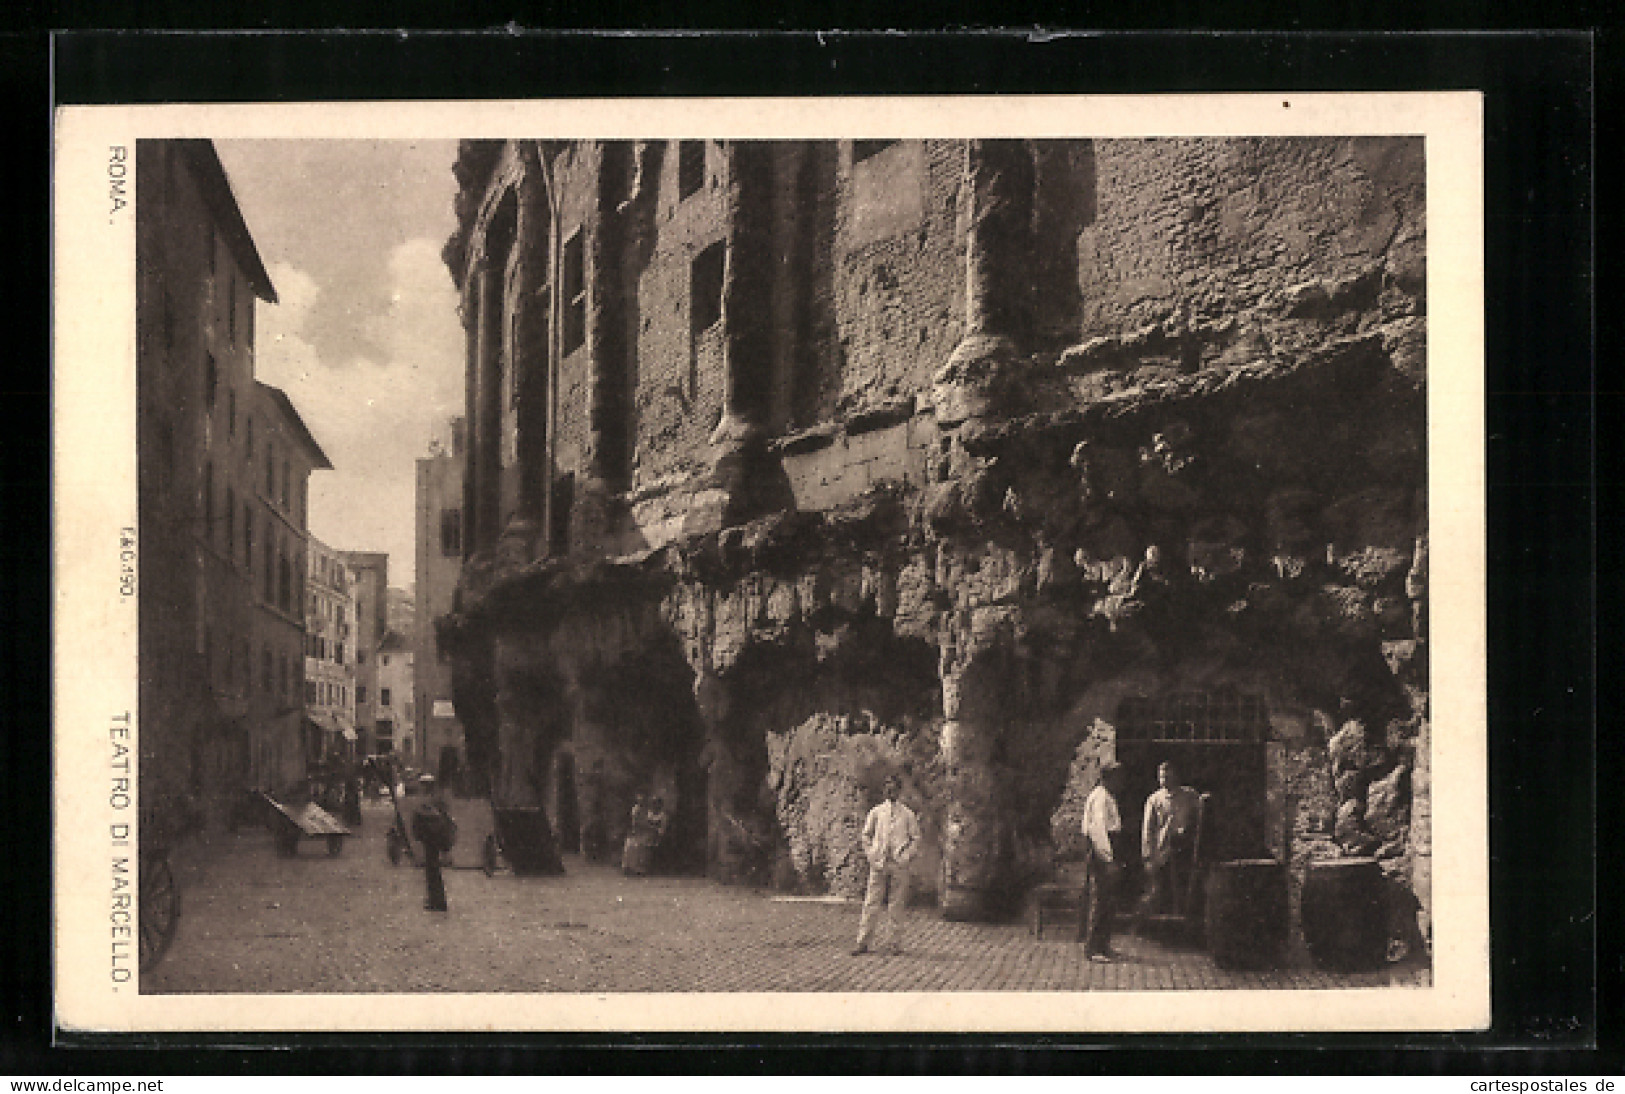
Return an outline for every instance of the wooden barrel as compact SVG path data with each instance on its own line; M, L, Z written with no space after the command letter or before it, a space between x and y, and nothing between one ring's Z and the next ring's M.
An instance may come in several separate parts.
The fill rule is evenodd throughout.
M1274 967L1279 962L1287 937L1287 877L1284 866L1273 859L1245 859L1218 863L1209 869L1205 921L1208 947L1217 965L1227 969L1258 969Z
M1328 970L1355 971L1379 968L1385 961L1389 931L1383 896L1384 879L1376 859L1365 857L1317 860L1309 862L1302 891L1301 918L1305 944L1316 965Z
M493 819L502 855L516 875L555 875L565 873L545 811L539 807L493 808Z

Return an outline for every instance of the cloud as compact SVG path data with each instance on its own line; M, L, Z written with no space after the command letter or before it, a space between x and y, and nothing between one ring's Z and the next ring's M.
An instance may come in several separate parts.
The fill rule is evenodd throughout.
M285 263L272 270L283 305L261 307L258 327L257 372L261 380L284 389L335 468L312 476L310 525L314 535L338 549L388 550L402 572L391 574L395 584L410 580L414 533L415 459L426 454L431 437L443 431L445 421L463 410L463 339L455 311L456 296L431 240L414 239L392 249L387 265L389 310L369 322L371 338L357 341L355 350L336 360L305 336L305 321L328 291L303 271ZM359 351L361 345L380 352L378 358Z
M320 295L320 287L314 278L303 270L287 262L277 262L269 265L268 272L277 292L279 303L270 311L277 323L284 329L299 333L303 331L304 324Z
M464 341L457 313L459 299L449 274L440 257L440 245L435 239L418 237L392 248L387 259L387 303L382 311L368 318L367 334L371 342L383 349L392 363L419 366L434 372L447 367L449 359L460 375Z

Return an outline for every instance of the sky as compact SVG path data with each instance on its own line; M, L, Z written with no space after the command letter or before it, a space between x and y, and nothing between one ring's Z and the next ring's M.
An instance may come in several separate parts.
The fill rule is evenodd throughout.
M457 314L457 293L439 254L453 227L455 141L275 140L222 140L215 142L240 207L280 301L256 304L256 377L285 391L335 468L311 473L309 524L312 535L335 549L388 552L390 585L405 588L414 582L415 459L427 455L431 439L449 436L448 421L463 410L463 336Z

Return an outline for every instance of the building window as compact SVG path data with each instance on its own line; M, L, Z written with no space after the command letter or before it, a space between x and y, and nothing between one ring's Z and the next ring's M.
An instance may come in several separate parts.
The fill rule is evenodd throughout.
M679 145L678 168L679 200L684 200L701 189L705 181L706 155L706 141L680 141Z
M269 695L274 693L273 654L268 647L262 650L262 689L265 694Z
M253 513L249 502L245 501L243 506L244 567L252 579L254 547L254 524Z
M319 702L316 682L307 680L305 686L305 701L308 706L316 706Z
M358 684L356 687L356 701L358 705L364 705L367 701L367 686Z
M390 664L390 655L384 653L381 657L381 665L387 668Z
M442 554L447 557L456 557L461 555L461 513L459 508L446 508L441 511L440 534Z
M719 241L704 249L693 261L691 267L691 325L694 335L704 332L721 319L726 253L725 242Z
M254 423L251 415L247 415L246 420L245 428L246 460L253 461L255 447L254 434Z
M1152 698L1131 696L1123 699L1117 713L1117 731L1119 740L1168 741L1259 741L1267 738L1269 726L1266 702L1262 696L1241 694L1234 691L1197 691L1172 693Z
M273 543L270 531L270 523L267 521L267 535L264 554L265 561L264 572L264 599L267 604L276 604L276 568Z
M235 345L237 334L237 312L238 308L236 279L233 275L229 268L226 274L227 291L228 327L228 343Z
M285 458L282 465L282 487L280 501L285 511L289 508L291 476L290 463Z
M870 158L891 146L900 142L893 139L887 140L853 140L852 145L852 156L854 164Z
M235 437L237 430L237 400L234 388L228 388L228 436Z
M265 493L267 502L274 501L276 494L275 459L274 443L268 441L266 447L266 460Z
M562 281L564 310L563 323L563 353L568 354L581 346L585 340L586 292L583 230L577 229L564 244Z
M218 370L216 360L212 353L206 353L205 358L205 398L207 408L211 411L215 408L217 395L218 381Z
M387 687L381 687L379 693L379 702L382 707L391 707L391 689Z
M252 690L252 664L251 647L249 642L246 638L241 641L241 653L242 687L245 694Z

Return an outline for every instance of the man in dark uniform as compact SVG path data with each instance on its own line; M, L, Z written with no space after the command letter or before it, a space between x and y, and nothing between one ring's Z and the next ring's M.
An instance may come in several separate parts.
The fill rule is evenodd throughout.
M432 775L425 775L419 780L428 798L413 813L413 835L424 845L425 857L426 899L424 906L426 910L445 912L448 908L440 858L442 852L450 850L454 842L456 826L447 809L443 795Z

